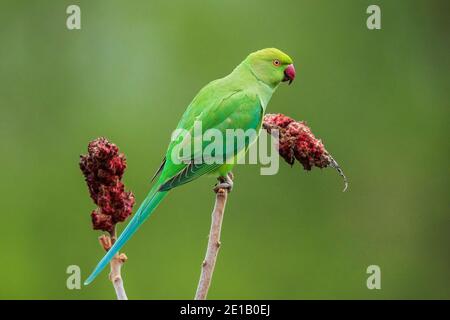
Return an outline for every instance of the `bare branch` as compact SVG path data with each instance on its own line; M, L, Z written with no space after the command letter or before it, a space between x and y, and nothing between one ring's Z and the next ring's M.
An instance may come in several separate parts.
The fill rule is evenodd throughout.
M196 293L195 300L205 300L207 296L215 266L219 250L221 245L220 238L222 223L226 204L229 191L232 186L232 174L230 174L226 180L220 180L220 182L214 190L216 194L215 205L212 214L212 218L208 244L205 258L202 264L201 274ZM225 184L228 184L228 187L221 187Z
M123 264L127 261L127 256L123 253L117 253L111 261L110 263L111 269L109 277L114 287L116 294L118 300L128 300L124 287L123 282L121 275L121 268ZM115 227L111 235L112 236L103 235L99 237L99 241L102 247L107 251L111 248L114 243L116 239Z

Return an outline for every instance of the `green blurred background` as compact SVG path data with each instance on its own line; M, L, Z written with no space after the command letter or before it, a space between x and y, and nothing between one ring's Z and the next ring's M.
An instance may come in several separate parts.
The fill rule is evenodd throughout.
M236 168L235 188L229 199L223 227L222 246L209 295L211 299L420 298L450 298L450 242L448 142L449 96L449 1L107 1L0 1L0 120L2 227L0 234L2 284L0 298L111 299L116 297L105 272L91 285L80 290L66 289L67 265L80 265L84 280L103 254L96 240L100 232L92 231L89 214L94 207L78 167L79 155L85 152L88 141L104 135L120 146L129 161L124 180L140 202L150 187L150 178L160 162L171 133L188 103L203 85L230 72L250 52L273 45L288 53L295 61L298 77L292 86L281 86L269 105L268 112L280 112L306 121L343 167L350 181L349 191L342 194L342 181L332 169L304 172L298 164L291 168L282 162L277 176L261 176L257 165ZM207 240L214 197L211 188L215 180L206 178L175 190L124 249L129 258L123 272L127 293L131 299L191 299L194 295ZM367 6L376 3L382 8L382 30L372 32L366 28ZM66 30L67 5L79 4L82 14L82 30ZM373 264L381 266L382 290L366 289L366 267Z

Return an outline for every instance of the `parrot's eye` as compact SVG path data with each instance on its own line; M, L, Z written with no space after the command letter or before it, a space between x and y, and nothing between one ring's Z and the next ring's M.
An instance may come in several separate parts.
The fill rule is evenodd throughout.
M281 63L278 59L274 59L276 60L273 60L273 65L277 67L281 65Z

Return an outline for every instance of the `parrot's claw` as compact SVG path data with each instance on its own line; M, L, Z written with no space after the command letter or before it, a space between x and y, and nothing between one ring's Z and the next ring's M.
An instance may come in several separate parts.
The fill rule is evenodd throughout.
M231 192L233 187L233 184L230 184L226 182L224 182L222 183L216 184L213 190L214 190L214 192L218 193L220 189L224 189L228 191L229 192Z
M233 187L234 184L232 179L233 175L231 174L229 174L225 177L219 177L218 179L219 183L216 184L213 190L214 190L215 193L218 193L220 189L224 189L228 191L229 193L232 191Z

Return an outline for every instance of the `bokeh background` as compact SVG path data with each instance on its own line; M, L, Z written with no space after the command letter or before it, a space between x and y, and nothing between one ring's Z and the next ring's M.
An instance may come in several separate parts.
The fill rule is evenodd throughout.
M103 254L96 240L100 233L91 230L90 213L94 207L78 167L79 154L84 153L89 140L106 135L126 153L129 167L124 179L140 203L150 186L150 178L160 162L171 133L188 103L203 85L230 72L249 52L274 45L294 58L298 77L292 86L281 86L269 105L268 112L280 112L308 122L342 166L350 180L349 192L342 193L342 181L332 169L304 172L299 164L291 168L282 162L278 175L261 177L258 164L235 169L235 187L228 204L223 227L222 246L209 296L213 299L345 299L450 298L449 167L449 40L449 1L187 1L34 1L0 0L0 156L1 175L0 298L115 299L106 271L91 285L80 290L66 289L67 265L79 265L84 280ZM129 258L123 272L127 293L131 299L191 299L194 295L207 240L214 197L211 188L215 180L206 178L175 190L124 249ZM69 32L66 27L66 7L72 3L81 6L82 30ZM381 5L383 30L371 31L366 28L366 9L371 4ZM381 266L382 290L366 289L366 267L373 264Z

